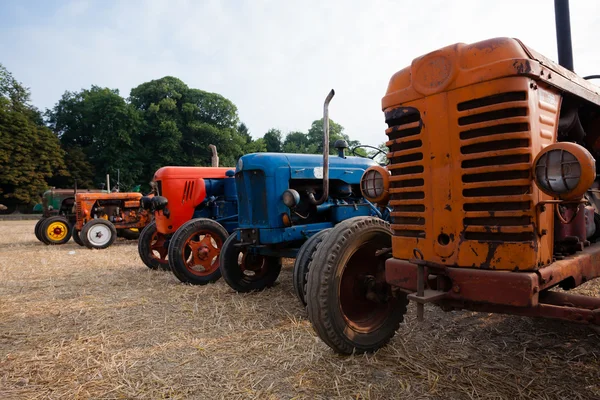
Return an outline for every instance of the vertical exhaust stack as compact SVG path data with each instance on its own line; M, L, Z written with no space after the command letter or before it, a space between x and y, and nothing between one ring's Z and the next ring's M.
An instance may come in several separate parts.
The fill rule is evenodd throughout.
M569 2L568 0L554 0L556 30L558 53L558 60L560 65L574 72L574 67L572 45L570 21Z
M329 104L336 92L332 89L329 93L324 102L323 119L323 126L324 130L323 137L323 191L321 198L316 200L313 193L309 193L309 200L312 204L317 205L323 204L328 199L329 179L329 115L328 110Z
M209 147L210 148L212 153L211 162L211 166L214 167L218 167L219 165L219 159L217 151L216 146L211 144Z
M107 192L110 193L110 183L109 174L107 174L106 177L107 188Z

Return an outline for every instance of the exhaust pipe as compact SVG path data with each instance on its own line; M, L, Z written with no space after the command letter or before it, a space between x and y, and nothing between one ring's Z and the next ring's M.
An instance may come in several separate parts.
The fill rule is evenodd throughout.
M110 193L110 183L109 174L106 175L107 188L107 192Z
M329 93L324 102L323 119L323 127L324 131L323 138L323 191L321 198L316 200L313 193L309 193L309 200L312 204L317 205L323 204L328 199L329 179L329 115L328 110L329 104L335 94L333 88Z
M560 65L574 72L574 67L572 45L570 21L569 2L568 0L554 0L556 33L558 52L558 60Z
M219 165L219 160L217 151L216 146L211 144L209 147L210 148L212 153L211 162L211 166L214 167L218 167Z

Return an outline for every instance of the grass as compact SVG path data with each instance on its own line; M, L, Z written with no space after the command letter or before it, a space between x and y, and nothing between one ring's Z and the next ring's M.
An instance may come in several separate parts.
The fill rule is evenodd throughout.
M298 300L293 296L290 262L286 263L276 287L260 293L242 295L234 293L222 280L212 285L197 287L180 284L170 273L148 270L140 261L135 243L120 240L106 251L87 250L72 243L51 248L36 241L33 232L34 221L0 221L0 359L0 399L160 399L207 398L316 399L343 398L362 399L399 398L422 399L600 399L600 334L591 328L562 322L461 311L447 313L427 306L425 323L416 323L414 307L410 306L407 318L390 345L375 354L347 357L337 356L316 337ZM600 296L599 279L576 289L579 293Z

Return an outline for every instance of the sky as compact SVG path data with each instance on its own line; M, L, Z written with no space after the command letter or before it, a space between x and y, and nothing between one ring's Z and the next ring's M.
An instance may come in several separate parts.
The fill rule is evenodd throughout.
M320 0L286 1L146 0L96 1L0 0L0 61L18 80L31 89L33 104L42 110L53 107L65 91L77 91L94 85L119 89L122 96L128 97L131 89L142 83L169 75L177 77L191 87L221 94L237 105L241 121L248 126L253 137L259 138L270 128L288 131L307 131L314 120L321 117L324 98L332 87L337 92L330 106L330 117L343 126L350 138L375 146L385 141L385 126L380 103L392 74L410 64L414 58L457 42L470 43L501 36L516 37L532 48L557 61L553 0L471 0L394 0ZM600 53L597 48L600 35L600 2L593 0L572 0L570 6L575 72L581 75L600 74Z

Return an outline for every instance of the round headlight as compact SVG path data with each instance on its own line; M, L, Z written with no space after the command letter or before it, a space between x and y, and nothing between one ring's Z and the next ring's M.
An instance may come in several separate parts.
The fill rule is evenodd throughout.
M574 200L582 197L594 182L596 174L595 161L591 154L583 147L578 144L567 142L553 144L546 147L538 154L533 164L533 176L536 183L540 190L549 195L565 200Z
M389 196L389 173L386 168L379 166L373 166L368 168L362 176L360 185L363 196L368 200L374 203L387 203Z
M293 189L289 189L285 191L284 192L282 196L283 202L287 207L292 208L296 207L297 205L300 201L300 196L298 192Z

